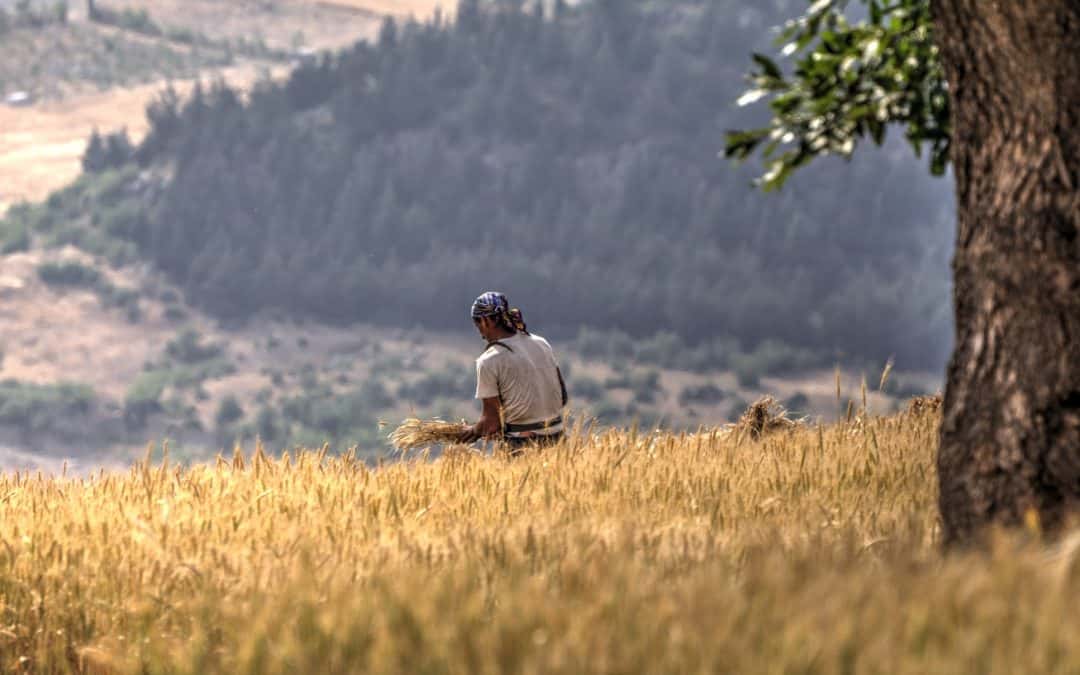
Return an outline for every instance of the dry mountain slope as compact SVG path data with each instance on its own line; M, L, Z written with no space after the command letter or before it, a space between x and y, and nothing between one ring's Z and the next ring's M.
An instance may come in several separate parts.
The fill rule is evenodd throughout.
M165 78L135 87L114 87L98 92L99 85L45 82L42 86L64 92L58 100L53 96L28 107L0 106L0 214L19 201L38 201L77 177L86 139L94 128L104 131L126 128L136 142L146 130L145 107L166 84ZM122 5L130 10L145 10L151 19L168 28L183 30L215 40L259 40L276 49L334 49L373 35L383 14L426 16L441 4L427 0L338 0L323 2L316 0L284 0L272 3L225 0L132 0ZM208 80L220 77L240 88L248 86L267 67L277 77L288 71L280 64L240 58L227 68L204 69L172 82L180 89L188 88L194 79ZM101 33L105 49L116 30L86 23L82 3L76 3L69 19L83 33ZM188 49L182 44L134 34L130 38L152 43L156 40L172 51ZM61 27L45 27L31 37L38 42L48 42ZM5 58L20 59L20 52L13 53L9 39ZM3 86L9 89L22 79L13 76ZM41 55L27 52L25 58L36 61ZM0 96L12 92L0 90Z
M163 89L164 82L81 95L69 100L42 103L29 108L0 107L0 213L19 201L40 201L53 191L73 181L81 172L81 158L86 146L86 140L94 129L107 130L126 128L133 139L138 140L146 131L145 107ZM235 86L245 87L260 77L265 68L250 64L202 73L204 78L221 78ZM187 91L193 84L192 80L171 83L180 93ZM286 73L281 66L270 70L271 75Z
M472 359L477 355L478 339L467 334L449 335L366 326L334 327L261 318L240 327L225 327L184 304L175 289L144 265L112 269L75 248L23 252L0 257L0 381L49 387L62 383L89 385L95 393L95 408L81 437L85 466L111 458L119 462L140 454L145 443L171 439L194 458L227 448L233 438L260 435L275 450L297 439L315 447L330 439L347 446L359 441L366 452L380 450L378 420L393 422L410 416L456 418L474 416ZM737 416L746 404L766 391L785 401L802 397L795 412L833 416L840 411L832 372L807 373L793 379L763 377L759 386L743 386L734 374L655 370L645 365L582 357L573 341L555 340L569 378L575 412L600 415L609 422L648 419L677 427L718 424ZM74 451L70 438L12 423L0 425L0 444L24 452ZM41 275L46 266L64 264L93 270L104 281L78 288L46 282ZM844 373L842 397L861 406L860 375ZM870 389L866 401L872 411L891 410L896 399ZM130 413L145 407L144 421L131 427ZM236 416L221 420L228 401L236 402ZM923 377L922 388L932 389L931 378ZM129 295L121 306L109 299Z

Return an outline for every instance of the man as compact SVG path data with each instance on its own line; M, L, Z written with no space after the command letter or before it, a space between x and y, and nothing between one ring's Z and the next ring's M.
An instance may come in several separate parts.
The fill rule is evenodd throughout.
M487 291L473 303L471 314L475 325L488 346L476 362L478 380L476 398L482 401L481 420L461 434L460 441L468 443L481 439L501 439L514 455L520 454L528 445L545 446L558 442L563 436L563 409L568 401L566 386L552 348L545 338L528 333L520 310L511 308L505 294Z

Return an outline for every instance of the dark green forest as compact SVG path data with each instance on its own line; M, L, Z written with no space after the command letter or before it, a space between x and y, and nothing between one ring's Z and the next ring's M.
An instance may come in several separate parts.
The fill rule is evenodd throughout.
M736 106L751 51L770 48L760 37L802 8L799 2L595 0L579 6L464 0L452 21L385 23L377 40L299 67L285 83L263 82L247 97L221 84L200 88L186 101L167 91L148 110L152 130L138 146L95 138L84 162L90 173L132 164L159 180L99 226L131 243L184 290L190 302L230 321L268 311L332 322L360 321L432 329L468 330L467 306L481 290L504 289L541 333L573 335L583 326L643 336L672 330L689 345L723 336L750 350L767 339L814 350L824 361L896 357L900 368L941 367L950 345L947 260L951 249L948 185L933 183L906 149L822 163L798 176L779 194L763 195L751 185L759 166L736 167L721 158L725 131L761 122Z

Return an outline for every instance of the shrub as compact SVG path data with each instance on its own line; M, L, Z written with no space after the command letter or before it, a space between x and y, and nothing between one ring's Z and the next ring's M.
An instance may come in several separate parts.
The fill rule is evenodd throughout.
M217 358L195 364L173 365L160 371L167 379L171 385L177 388L188 388L195 387L197 396L202 396L201 400L205 400L206 394L202 389L202 383L208 380L227 376L236 372L235 366L224 358Z
M163 315L166 320L173 322L179 322L185 320L188 316L187 310L183 307L177 304L167 304L164 309Z
M438 397L465 399L471 398L474 393L474 376L471 370L455 363L446 365L442 370L427 373L411 383L404 383L399 387L397 395L399 399L420 405L428 405Z
M601 331L584 327L579 332L575 345L577 351L586 357L611 361L620 360L624 361L634 357L634 343L630 336L620 331Z
M163 410L161 399L165 389L169 382L167 374L160 371L151 371L140 374L129 388L124 401L124 419L129 428L134 429L144 428L149 417Z
M70 262L48 262L40 264L37 269L38 274L42 281L52 286L94 287L101 281L101 273L97 270L78 262L68 261Z
M0 254L9 254L28 250L30 246L31 240L29 229L24 221L14 219L0 220Z
M221 400L215 418L215 422L219 430L228 427L242 419L244 415L244 411L236 397L232 395L228 395Z
M302 430L297 435L298 440L305 438L318 444L327 439L336 440L346 436L355 436L358 430L370 428L376 425L371 404L371 392L360 388L344 394L335 394L328 390L308 392L286 399L282 405L281 416L285 425L295 425Z
M372 376L387 375L399 375L406 370L404 360L399 356L391 355L374 360L370 367L370 373ZM374 352L377 355L381 353L381 349Z
M96 10L94 20L127 30L155 37L163 35L163 29L156 24L145 9L134 9L128 8L118 11L99 6Z
M807 414L810 410L810 401L807 395L801 391L795 393L783 402L783 406L790 412L798 414Z
M610 399L604 398L597 402L592 408L592 414L598 423L605 425L611 425L616 423L623 418L623 408L618 404Z
M97 292L105 307L129 309L138 307L139 293L136 289L129 288L117 287L102 280L97 286Z
M637 343L635 351L635 359L640 362L667 368L677 367L682 361L683 354L686 350L686 345L678 335L670 332L660 332L651 338Z
M806 349L795 347L777 340L766 340L761 343L751 352L739 355L732 361L736 372L751 373L758 375L774 375L802 371L812 368L822 366L825 362L822 355Z
M736 361L734 368L737 380L739 386L745 388L756 389L761 386L760 375L756 369L752 362L742 361Z
M370 379L361 384L357 391L357 395L364 404L367 409L374 410L389 408L395 404L396 400L388 391L382 381L374 379Z
M571 392L571 396L575 396L590 400L600 400L605 394L605 389L602 383L598 380L587 375L583 375L574 379L572 382L568 382L568 388Z
M126 239L138 240L144 224L142 207L138 203L131 201L124 201L114 206L106 208L100 215L100 223L103 230L110 236Z
M263 442L273 442L279 438L280 432L275 411L267 405L263 405L259 410L256 416L255 423L255 431Z
M41 385L24 383L13 380L0 381L0 424L13 426L27 432L42 432L55 430L58 424L71 418L88 414L96 399L93 389L86 385L65 383L53 385Z
M311 392L317 390L321 384L318 373L313 364L309 363L305 363L301 368L300 375L300 385L303 390L307 392Z
M635 391L645 389L656 392L662 391L662 387L660 381L660 372L654 369L635 372L631 378L631 383L632 387Z
M170 422L167 428L172 432L195 431L203 431L203 427L195 407L187 403L180 396L174 396L162 402L162 412L170 418Z
M188 329L166 344L166 354L171 358L181 363L190 364L202 363L209 360L217 358L223 355L224 349L222 345L215 343L204 343L198 331L194 329Z
M689 385L683 388L679 395L679 402L683 405L695 404L712 405L720 402L726 397L726 393L720 388L714 384L710 383L699 385Z

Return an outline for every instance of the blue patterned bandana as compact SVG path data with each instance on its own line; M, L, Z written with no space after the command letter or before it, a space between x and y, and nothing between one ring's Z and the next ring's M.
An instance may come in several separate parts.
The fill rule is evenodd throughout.
M509 311L510 307L506 296L501 293L488 291L484 293L475 300L472 306L471 315L474 320L487 317L495 317L503 314Z
M474 321L484 318L494 318L508 330L512 332L529 333L520 309L510 307L507 297L503 294L498 292L486 292L474 301L471 311L471 315Z

